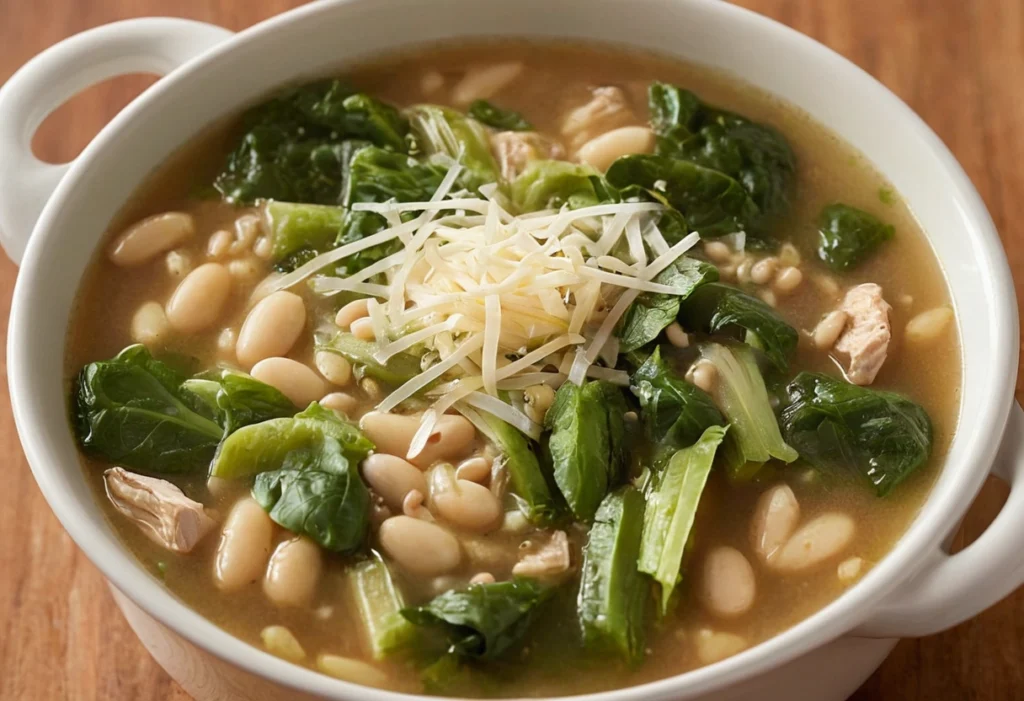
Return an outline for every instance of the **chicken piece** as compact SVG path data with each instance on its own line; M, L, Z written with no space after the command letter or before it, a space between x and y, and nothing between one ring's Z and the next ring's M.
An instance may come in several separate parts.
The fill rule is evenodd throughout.
M571 565L570 547L567 535L564 531L559 530L554 532L549 539L542 543L533 543L523 551L519 561L512 569L512 575L543 578L552 577L567 572Z
M145 535L158 544L176 553L189 553L196 545L214 526L214 520L206 514L203 505L186 497L178 487L167 481L132 473L116 466L103 472L107 495L114 507L139 527Z
M889 316L892 307L883 299L881 286L873 283L864 283L849 289L841 303L839 309L847 314L849 319L844 330L834 345L834 351L845 362L848 381L858 385L868 385L872 383L885 360L891 335Z
M616 87L600 87L593 90L591 101L574 109L565 116L562 123L561 132L573 152L577 151L583 144L604 133L616 128L639 123L624 92Z
M491 148L500 166L501 173L504 179L511 180L520 174L530 160L545 159L565 160L565 149L560 143L534 132L502 131L491 136Z

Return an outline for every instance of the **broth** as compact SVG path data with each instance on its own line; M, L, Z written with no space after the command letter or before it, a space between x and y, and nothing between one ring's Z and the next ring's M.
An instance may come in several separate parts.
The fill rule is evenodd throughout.
M384 59L346 72L355 86L400 107L423 102L448 103L450 86L472 65L522 61L524 78L490 97L494 103L525 114L541 134L559 134L559 119L570 109L587 101L594 86L621 85L644 120L647 85L655 79L687 87L707 102L774 126L789 139L797 160L793 208L775 228L779 238L792 241L801 254L802 286L777 302L781 315L802 334L790 367L836 374L834 361L810 342L810 330L839 302L841 290L863 282L879 282L892 306L890 354L873 386L912 396L931 416L935 437L929 460L890 495L880 499L862 484L824 480L804 465L787 470L776 463L752 483L732 484L720 469L712 473L698 512L694 547L686 562L699 563L713 546L729 545L749 556L757 581L756 605L748 613L726 620L707 612L697 597L698 567L683 571L678 601L667 620L648 627L645 661L637 669L582 651L574 613L575 585L564 586L534 627L528 645L490 671L487 680L452 689L457 693L503 697L575 694L625 687L685 672L706 663L696 641L702 629L735 634L749 646L776 635L828 604L853 584L837 577L837 563L852 556L862 558L866 569L883 558L918 513L942 464L956 426L961 372L958 342L952 330L923 348L905 343L902 328L920 312L950 303L941 270L912 213L863 157L805 114L743 83L700 67L603 47L490 42L453 48L435 47ZM214 177L231 142L232 130L220 126L182 151L146 183L111 228L112 236L140 218L174 209L192 214L198 234L175 250L177 255L133 268L116 267L105 255L98 255L83 284L69 330L67 364L69 379L85 364L110 357L132 342L132 317L142 302L168 300L188 268L206 260L209 235L256 211L192 195ZM362 636L350 633L361 629L344 573L350 558L328 556L315 599L306 607L280 608L267 599L258 583L226 594L214 587L213 563L219 540L210 535L191 554L174 554L152 542L108 503L101 474L109 462L83 457L83 466L113 526L128 548L182 601L232 634L259 647L263 628L280 624L294 632L309 655L303 663L315 667L316 654L327 653L371 662L386 673L389 687L407 691L420 690L420 672L406 661L374 662ZM803 520L834 510L849 514L857 525L855 540L842 557L810 572L778 574L750 555L750 517L763 490L779 480L789 484L799 501ZM851 273L834 273L816 257L817 215L824 205L838 200L873 213L896 227L896 236ZM204 369L223 361L247 313L249 292L272 269L268 261L247 253L235 259L230 298L215 327L198 335L173 338L159 349L193 356ZM220 519L248 490L248 482L228 483L211 492L203 475L170 478ZM500 531L471 538L481 547L501 551L492 574L507 577L521 536ZM397 573L408 603L418 604L432 598L435 584ZM309 325L288 356L311 365L314 351ZM335 302L302 292L312 317L333 313ZM587 534L581 527L567 529L576 559ZM423 76L435 70L445 86L425 93ZM450 575L463 581L482 568L465 563ZM363 413L376 403L366 389L355 392Z

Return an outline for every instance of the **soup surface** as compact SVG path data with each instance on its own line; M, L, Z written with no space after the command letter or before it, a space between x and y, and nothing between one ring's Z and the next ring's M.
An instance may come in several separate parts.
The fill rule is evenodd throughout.
M286 94L191 144L139 190L90 270L71 322L67 355L71 409L86 471L124 543L175 595L228 632L287 659L352 681L401 690L476 696L544 696L619 688L673 675L731 656L790 627L852 587L898 540L926 498L955 430L961 359L942 273L915 219L884 179L825 126L749 86L699 67L603 47L493 42L398 55Z

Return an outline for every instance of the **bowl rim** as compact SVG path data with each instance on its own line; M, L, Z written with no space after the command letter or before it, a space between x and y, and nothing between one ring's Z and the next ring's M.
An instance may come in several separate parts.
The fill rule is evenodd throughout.
M83 517L88 507L63 487L56 472L48 469L51 454L35 422L55 418L32 401L32 386L21 371L32 359L28 338L37 288L45 283L36 273L47 241L64 235L51 227L62 202L73 189L90 186L82 178L86 163L100 150L112 148L119 130L144 115L151 104L179 89L188 79L254 39L324 14L381 0L334 0L299 7L246 29L153 86L112 120L75 161L47 204L33 232L19 273L12 304L8 346L10 394L18 431L35 478L55 514L85 554L117 588L158 621L203 650L260 677L326 698L407 699L414 696L356 686L286 662L228 633L188 607L154 579L111 535ZM969 437L974 468L963 467L951 489L929 495L918 516L886 557L857 585L795 626L733 657L689 672L623 689L571 697L578 699L625 699L689 697L743 681L786 663L848 632L867 617L882 600L923 566L925 556L939 545L953 515L959 519L983 481L997 451L1013 397L1013 382L997 384L998 370L993 375L991 399L982 414L971 418L980 428ZM641 11L641 2L652 11L665 2L697 6L704 12L720 12L761 32L775 34L797 50L814 54L917 133L942 163L951 191L975 229L970 234L980 257L985 259L994 308L989 310L994 320L991 365L1014 377L1018 356L1011 351L1018 322L1013 284L999 238L983 202L954 156L918 115L873 77L824 45L776 21L728 3L709 3L702 0L633 0Z

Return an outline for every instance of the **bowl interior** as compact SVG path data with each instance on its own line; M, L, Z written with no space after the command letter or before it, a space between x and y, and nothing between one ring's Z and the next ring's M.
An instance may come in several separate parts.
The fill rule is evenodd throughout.
M76 541L116 585L162 621L226 659L310 691L340 698L386 698L394 695L334 682L251 649L183 607L131 558L107 526L80 471L65 414L64 350L66 326L80 279L105 228L138 184L161 162L203 128L278 86L395 48L462 37L513 36L541 39L565 37L633 46L728 71L800 107L860 150L896 187L918 217L948 277L963 345L964 366L960 426L943 472L925 509L892 553L847 595L781 636L718 665L622 694L616 698L682 698L758 672L831 639L861 621L877 600L899 583L956 523L986 475L1011 401L1016 366L1017 314L1009 272L994 228L976 192L945 147L906 106L859 69L806 37L766 19L724 3L671 0L526 0L500 4L461 0L435 0L426 12L419 0L346 0L313 4L253 28L150 90L143 99L127 109L90 145L61 184L40 220L23 264L12 312L9 353L9 378L18 427L35 474L53 508Z

